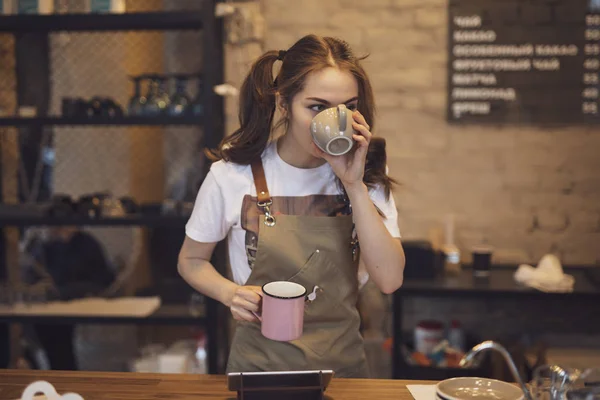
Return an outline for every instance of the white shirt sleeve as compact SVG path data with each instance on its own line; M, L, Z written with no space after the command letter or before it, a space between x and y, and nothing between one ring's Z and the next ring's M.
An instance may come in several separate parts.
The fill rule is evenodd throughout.
M226 216L225 203L222 189L218 183L213 171L209 171L198 192L192 213L186 225L186 235L197 242L210 243L214 243L223 240L227 235L231 227L227 217Z
M370 190L370 195L371 199L376 206L384 215L383 220L384 224L393 238L401 238L398 222L398 213L393 195L392 193L386 201L384 189L382 185L378 185L375 189Z
M369 190L370 197L373 202L385 216L383 219L384 224L393 238L401 238L398 222L398 213L396 207L394 198L391 193L389 199L386 200L383 186L379 185L376 188ZM358 275L359 283L359 288L362 288L367 282L370 276L362 263L359 267Z

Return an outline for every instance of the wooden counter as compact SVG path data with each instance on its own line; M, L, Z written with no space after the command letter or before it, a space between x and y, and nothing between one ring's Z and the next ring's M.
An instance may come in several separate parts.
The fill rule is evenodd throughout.
M86 400L116 400L175 399L179 400L190 399L216 400L235 399L237 394L227 390L226 376L208 375L160 374L134 373L88 372L0 370L0 400L8 400L19 399L24 388L30 383L36 380L46 380L54 385L60 394L70 391L78 393ZM326 392L326 399L339 400L377 399L382 400L414 400L405 384L434 383L421 381L348 379L334 379Z

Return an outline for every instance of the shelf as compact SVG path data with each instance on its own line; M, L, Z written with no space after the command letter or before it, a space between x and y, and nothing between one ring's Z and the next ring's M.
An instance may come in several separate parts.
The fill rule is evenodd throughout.
M0 227L5 226L64 226L68 225L79 226L128 226L179 227L183 228L189 218L188 216L167 216L159 215L147 216L144 215L140 216L131 216L115 218L89 218L76 216L72 217L0 217Z
M117 126L155 126L178 125L201 125L203 118L198 116L188 116L174 117L170 116L148 117L134 117L126 116L117 118L105 118L101 117L97 118L79 117L56 117L22 118L16 117L4 118L0 118L0 126L11 126L15 127L36 126Z
M170 304L166 304L160 306L155 312L148 316L143 317L133 316L111 316L85 315L58 315L36 314L5 314L0 312L0 323L29 323L33 322L37 323L70 324L86 323L101 324L146 324L187 325L201 325L207 322L206 312L203 305L200 315L192 315L188 305Z
M0 32L13 33L67 31L116 31L149 30L202 30L202 13L197 11L180 11L178 12L158 12L111 14L62 14L40 15L8 15L0 17Z

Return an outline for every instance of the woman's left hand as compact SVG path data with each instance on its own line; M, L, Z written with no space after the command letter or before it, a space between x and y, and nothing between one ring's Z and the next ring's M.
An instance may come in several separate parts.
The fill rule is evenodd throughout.
M355 142L354 147L351 151L341 156L333 156L321 150L313 143L316 152L330 164L335 174L346 188L357 183L361 183L363 179L367 153L372 134L369 126L362 114L358 111L354 111L352 115L354 120L353 127L355 131L353 138Z

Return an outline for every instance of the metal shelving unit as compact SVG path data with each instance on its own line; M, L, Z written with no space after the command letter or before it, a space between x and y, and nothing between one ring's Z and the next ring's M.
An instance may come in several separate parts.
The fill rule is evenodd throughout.
M180 12L150 12L115 14L63 14L41 15L9 15L0 17L0 32L10 33L47 32L56 32L63 31L67 32L88 31L151 30L197 30L203 28L204 20L202 13L198 12Z
M101 117L97 118L75 117L54 117L22 118L15 117L5 118L0 118L0 126L24 127L39 126L163 126L168 125L185 126L202 125L203 118L194 116L182 116L178 117L164 116L155 117L133 116L125 116L121 117L107 118Z
M111 126L201 126L206 133L203 138L203 147L215 147L223 137L224 121L224 107L222 98L214 93L213 86L223 83L223 23L215 14L216 5L220 0L203 0L201 11L138 12L119 14L64 14L42 15L18 15L0 16L0 33L11 34L16 38L24 34L40 35L47 42L49 32L90 32L143 31L189 30L202 31L202 57L205 61L202 68L202 81L205 88L202 93L203 117L193 116L172 117L168 116L152 117L138 117L94 118L51 116L42 115L34 118L6 117L0 118L0 127L25 128L37 128L56 126L104 127ZM95 219L82 217L22 216L0 217L0 228L14 227L76 225L83 226L121 226L184 227L187 217L154 215L131 215L127 217ZM208 343L208 372L213 374L222 372L219 363L219 348L228 342L223 335L225 324L221 316L218 303L207 298L204 316L196 319L185 316L178 319L157 315L149 317L148 321L131 319L136 323L162 322L166 324L175 323L203 324L206 328ZM222 250L216 250L214 263L218 268L225 268L219 264L223 259ZM26 320L12 320L4 318L0 322L18 323ZM1 185L0 179L0 202L4 202ZM8 265L15 260L6 260ZM15 254L13 250L4 254ZM93 135L95 131L84 133Z

